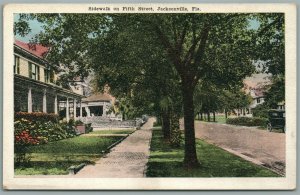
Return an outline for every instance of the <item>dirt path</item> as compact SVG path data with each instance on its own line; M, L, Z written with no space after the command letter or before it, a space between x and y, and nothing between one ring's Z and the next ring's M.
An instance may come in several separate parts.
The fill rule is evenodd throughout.
M283 174L285 173L285 134L281 133L270 132L252 127L235 126L231 125L210 123L195 121L195 133L197 138L200 138L219 146L230 152L231 152L255 163L263 165Z
M143 125L142 129L136 131L130 135L123 141L115 147L104 157L97 161L95 165L91 165L87 166L77 173L74 177L98 178L112 178L116 177L121 178L127 177L128 178L144 177L144 174L150 153L150 141L152 136L152 132L151 128L153 127L154 118L150 118L147 123Z

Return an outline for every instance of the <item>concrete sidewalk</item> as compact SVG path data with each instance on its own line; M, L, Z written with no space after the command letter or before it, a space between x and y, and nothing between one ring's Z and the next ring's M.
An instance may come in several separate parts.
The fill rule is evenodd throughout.
M89 165L85 167L75 175L72 177L97 178L137 178L144 177L144 174L150 153L150 143L152 135L152 131L153 123L155 120L154 118L150 118L147 123L143 125L142 129L136 131L130 135L118 145L112 149L110 153L98 160L95 165Z

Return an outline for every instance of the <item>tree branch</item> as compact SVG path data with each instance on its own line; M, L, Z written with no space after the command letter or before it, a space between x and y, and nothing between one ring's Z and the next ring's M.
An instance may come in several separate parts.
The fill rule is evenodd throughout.
M196 55L195 58L194 66L197 67L199 67L201 64L203 60L205 49L208 37L209 36L210 26L206 25L205 25L203 30L201 34L200 44L199 45L195 55ZM200 75L200 71L195 71L195 73L196 73L192 82L192 86L195 86L197 83L199 79Z
M178 40L176 48L178 48L178 55L180 55L182 51L184 41L187 33L188 27L188 22L186 22L184 26L183 30L180 36L180 39Z
M162 43L166 50L167 50L169 57L174 64L175 67L179 74L182 75L183 71L183 68L181 63L180 56L176 55L177 54L174 48L171 44L167 37L162 31L158 25L154 25L154 29Z

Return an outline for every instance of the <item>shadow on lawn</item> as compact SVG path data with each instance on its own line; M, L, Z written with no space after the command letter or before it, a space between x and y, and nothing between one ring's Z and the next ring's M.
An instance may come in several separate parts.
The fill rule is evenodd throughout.
M251 163L239 157L227 152L220 148L213 145L207 143L201 140L196 140L197 154L198 158L201 164L199 167L192 169L188 169L184 168L183 164L184 152L184 148L183 144L180 148L172 148L170 145L163 141L162 134L160 130L154 130L152 139L151 144L151 152L149 161L147 165L148 166L147 173L146 172L147 177L278 177L279 175L269 170L259 166Z

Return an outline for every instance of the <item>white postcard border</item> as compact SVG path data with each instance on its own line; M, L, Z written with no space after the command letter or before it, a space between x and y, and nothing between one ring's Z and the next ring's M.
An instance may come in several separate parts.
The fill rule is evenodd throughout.
M149 190L158 189L162 190L171 189L177 190L190 189L206 189L210 190L231 189L295 189L296 185L296 6L292 4L155 4L150 4L10 4L5 6L4 11L4 51L3 84L3 140L3 183L4 189L47 189L51 190L60 189L92 189L109 190L124 189ZM159 7L186 7L190 10L194 7L200 7L201 11L189 11L189 13L218 13L245 12L249 13L280 12L285 13L286 71L286 116L287 120L286 145L286 177L280 178L76 178L50 177L23 177L25 178L14 177L13 164L13 114L13 70L9 64L13 64L13 14L16 13L185 13L172 11L161 12L133 11L87 11L90 6L103 7L121 7L125 6L140 7L138 6L158 8Z

